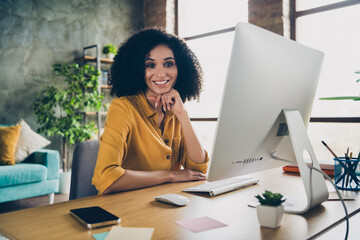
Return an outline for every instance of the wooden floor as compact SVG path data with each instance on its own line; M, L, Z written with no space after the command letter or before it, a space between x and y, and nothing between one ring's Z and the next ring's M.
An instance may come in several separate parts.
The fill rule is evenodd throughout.
M22 209L35 207L45 205L49 204L48 203L48 196L46 195L47 196L43 196L37 197L24 199L13 201L2 203L0 203L0 214L3 213L14 211ZM59 202L68 201L70 195L66 194L56 194L54 200L55 203Z

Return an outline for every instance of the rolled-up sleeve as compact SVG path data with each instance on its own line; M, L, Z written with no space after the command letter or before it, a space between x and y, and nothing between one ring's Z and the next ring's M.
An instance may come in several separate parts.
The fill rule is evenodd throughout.
M125 169L121 167L123 160L127 153L127 136L129 132L129 122L128 116L129 116L124 108L117 104L112 103L109 108L108 114L106 119L104 132L100 139L100 146L96 165L92 182L95 186L100 194L101 194L111 185L125 173Z
M189 169L200 172L206 174L208 168L208 164L209 160L208 154L206 150L204 150L205 154L205 162L201 163L197 163L193 161L189 158L187 153L186 148L184 141L184 138L182 138L180 147L181 149L182 154L181 158L181 162L184 167L184 168Z

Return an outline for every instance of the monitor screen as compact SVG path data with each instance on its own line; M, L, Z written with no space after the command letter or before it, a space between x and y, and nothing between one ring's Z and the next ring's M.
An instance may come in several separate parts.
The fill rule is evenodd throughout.
M306 126L308 125L309 120L323 60L323 53L271 32L247 23L240 23L236 26L232 50L216 133L212 155L208 173L208 180L213 181L233 177L284 165L284 162L274 160L270 157L275 151L280 158L295 161L293 148L288 134L287 127L282 111L286 109L294 109L299 111Z

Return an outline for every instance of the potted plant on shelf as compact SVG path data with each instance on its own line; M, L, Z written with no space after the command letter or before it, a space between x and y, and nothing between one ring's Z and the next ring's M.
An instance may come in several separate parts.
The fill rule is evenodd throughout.
M84 115L86 110L100 110L102 95L98 91L98 77L100 73L91 66L85 64L82 68L77 64L69 64L53 64L53 70L57 76L61 78L66 84L60 83L60 86L46 86L37 96L33 106L34 112L37 118L37 122L40 126L38 132L44 133L49 136L60 136L62 140L61 143L62 168L63 172L60 175L60 186L61 193L67 193L70 189L70 150L72 145L92 138L96 133L95 123L91 121L84 123ZM65 185L61 184L62 179L65 181Z
M104 46L102 50L103 54L105 54L105 57L109 59L113 59L116 53L117 53L117 49L116 46L112 44L107 44L109 45Z
M285 200L284 198L283 200L283 195L279 193L274 193L270 191L265 190L265 194L264 192L261 197L260 195L254 196L259 200L260 206L259 204L256 208L257 210L257 214L260 225L264 227L275 228L279 227L282 224L284 211L284 207L282 204Z

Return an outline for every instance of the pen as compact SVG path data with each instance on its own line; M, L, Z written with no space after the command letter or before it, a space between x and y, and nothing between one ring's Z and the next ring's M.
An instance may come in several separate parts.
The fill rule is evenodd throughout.
M329 147L324 141L321 141L325 147L329 150L336 159L338 159L338 157Z

